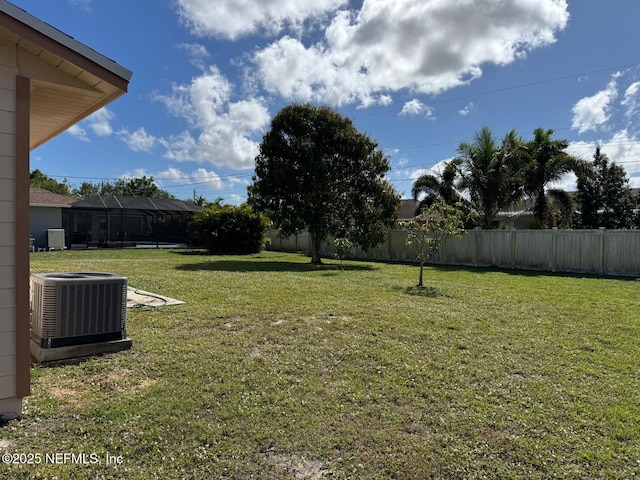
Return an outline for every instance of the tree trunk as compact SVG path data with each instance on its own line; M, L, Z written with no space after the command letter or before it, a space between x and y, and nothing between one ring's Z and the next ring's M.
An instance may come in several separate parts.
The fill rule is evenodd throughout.
M317 234L310 232L311 248L311 264L322 264L320 253L322 238Z
M424 260L420 262L419 279L419 281L417 287L423 287L423 274Z

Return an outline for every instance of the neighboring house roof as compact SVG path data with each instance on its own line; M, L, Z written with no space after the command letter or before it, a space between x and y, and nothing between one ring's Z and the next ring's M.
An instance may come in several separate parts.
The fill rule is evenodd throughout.
M29 193L30 206L37 207L48 207L69 208L71 204L75 202L76 199L54 193L44 189L36 188L30 188Z
M77 201L71 205L71 209L108 210L137 210L147 212L197 212L203 208L191 202L174 199L123 196L109 195L98 195L88 199Z
M0 0L0 40L15 45L21 76L29 78L31 83L30 106L30 130L29 149L33 149L60 133L125 93L128 87L132 72L5 0Z
M398 221L406 221L413 220L416 215L416 210L419 204L419 201L411 199L401 199L399 212L397 218Z

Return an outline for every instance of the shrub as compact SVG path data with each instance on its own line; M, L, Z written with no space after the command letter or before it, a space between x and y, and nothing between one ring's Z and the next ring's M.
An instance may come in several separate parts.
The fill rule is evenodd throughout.
M266 217L253 211L251 207L245 204L238 206L213 204L194 214L190 227L191 232L195 245L208 249L211 253L222 254L240 254L257 253L263 249L266 239L266 230L269 222Z

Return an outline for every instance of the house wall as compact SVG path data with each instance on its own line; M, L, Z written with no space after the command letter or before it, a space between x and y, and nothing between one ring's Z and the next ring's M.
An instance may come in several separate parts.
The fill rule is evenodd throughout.
M15 46L0 41L0 412L21 412L21 401L16 388L17 373L16 346L16 296L16 259L17 255L16 244L16 182L17 178L16 159L16 79L18 72Z
M63 228L62 217L62 207L36 207L32 206L30 209L30 219L29 223L30 229L30 234L35 237L34 245L39 248L48 248L48 229L54 228L58 229Z

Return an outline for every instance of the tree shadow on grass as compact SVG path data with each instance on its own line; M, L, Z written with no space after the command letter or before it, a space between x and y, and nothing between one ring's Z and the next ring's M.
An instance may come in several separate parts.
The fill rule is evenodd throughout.
M405 288L399 286L394 288L399 291L408 295L424 297L430 298L443 297L447 297L450 295L447 295L435 287L429 286L413 286Z
M378 269L373 265L343 265L342 268L339 264L325 263L319 265L286 261L277 261L246 258L237 260L225 259L213 259L206 262L191 263L175 266L176 270L185 271L212 271L237 272L319 272L325 275L331 275L338 274L341 270L345 271L372 271Z
M448 265L436 263L427 263L424 267L436 272L440 271L445 272L465 272L477 274L486 274L499 273L524 277L547 277L570 278L597 279L604 279L626 281L640 281L640 277L636 275L616 275L582 272L554 271L535 269L514 268L491 266L457 265ZM404 265L416 267L419 264L415 261L379 260L370 260L373 262L392 265Z

